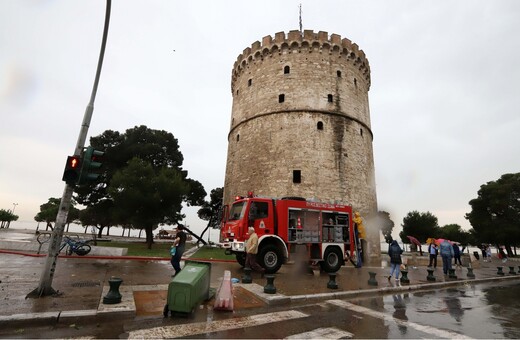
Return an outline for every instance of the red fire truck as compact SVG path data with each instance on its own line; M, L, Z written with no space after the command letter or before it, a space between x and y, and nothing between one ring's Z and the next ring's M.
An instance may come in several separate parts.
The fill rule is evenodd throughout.
M267 273L275 273L291 256L300 245L305 245L309 262L319 263L322 269L327 272L336 272L344 263L347 258L354 256L355 247L352 217L352 206L315 202L296 197L288 197L279 199L256 197L250 192L247 197L237 196L233 204L224 208L221 224L220 245L226 250L226 254L235 254L238 264L245 266L245 243L247 239L248 226L254 226L259 239L258 263L265 268Z

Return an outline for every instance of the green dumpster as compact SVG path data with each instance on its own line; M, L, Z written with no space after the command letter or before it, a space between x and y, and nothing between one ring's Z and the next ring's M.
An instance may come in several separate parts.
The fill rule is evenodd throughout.
M195 261L186 261L185 266L171 281L168 286L167 303L164 308L164 316L166 317L169 312L191 313L199 303L209 299L210 295L211 263Z

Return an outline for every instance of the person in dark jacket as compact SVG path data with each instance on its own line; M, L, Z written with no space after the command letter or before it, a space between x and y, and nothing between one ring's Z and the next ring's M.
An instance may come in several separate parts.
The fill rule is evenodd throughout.
M390 260L391 267L390 276L388 276L388 278L389 282L391 278L395 271L395 278L396 282L399 278L400 270L400 265L402 264L401 255L403 251L398 244L396 240L393 240L389 246L388 253Z
M448 275L448 271L453 268L451 264L454 253L452 245L448 240L445 240L440 244L439 249L443 264L443 271L444 275Z
M451 246L453 247L454 265L457 266L462 266L461 259L461 252L459 247L457 243L455 243Z
M429 263L428 267L432 267L432 263L434 268L435 269L437 265L437 260L438 250L437 245L433 242L429 245L428 249L429 255Z
M174 267L175 272L174 276L178 274L181 271L180 262L185 249L185 245L187 237L185 231L184 233L185 228L182 224L178 224L177 231L174 241L173 245L177 248L175 253L171 258L171 262L173 269Z

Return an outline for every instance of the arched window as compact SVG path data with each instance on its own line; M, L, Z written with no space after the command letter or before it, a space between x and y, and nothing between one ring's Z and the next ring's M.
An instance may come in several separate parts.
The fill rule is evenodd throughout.
M284 74L289 74L290 72L290 66L285 66L284 69Z
M331 103L333 102L333 95L332 94L328 94L327 99L328 97L328 102Z
M341 77L341 72L339 69L337 72L337 77Z
M323 122L319 121L317 124L317 129L319 130L323 130Z
M249 79L248 82L248 86L251 86L252 84L252 79Z
M279 97L279 103L283 103L285 100L285 96L284 94L280 94Z

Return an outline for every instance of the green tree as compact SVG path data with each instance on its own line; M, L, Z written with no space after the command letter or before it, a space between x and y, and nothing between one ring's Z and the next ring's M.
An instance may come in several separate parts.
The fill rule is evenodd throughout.
M53 227L53 224L56 220L60 203L61 203L61 198L56 198L50 197L47 203L40 205L40 210L34 218L38 222L46 222L46 230L50 228L52 231ZM73 200L71 203L67 217L67 230L68 232L69 225L79 219L79 210L75 206L76 202Z
M512 255L511 246L520 244L520 173L513 174L504 174L496 181L491 181L481 186L476 198L468 202L473 210L465 216L473 227L472 232L479 243L492 243L498 245L505 245L508 255Z
M423 213L416 211L412 211L407 214L403 219L403 225L402 223L403 230L398 234L403 242L404 243L411 243L407 236L412 236L416 238L420 242L424 244L429 237L437 237L439 230L438 224L438 220L436 216L429 212Z
M164 167L155 170L150 163L140 158L133 158L127 166L113 175L108 191L114 202L114 215L116 219L125 221L140 229L144 229L146 233L146 242L150 250L153 240L153 231L160 224L173 224L181 220L184 216L181 212L183 199L189 194L190 186L184 181L180 172L175 169Z
M108 228L113 224L114 219L112 218L113 200L109 199L105 199L100 201L96 204L88 207L80 212L79 219L81 223L84 228L89 228L87 227L92 226L97 229L97 237L102 238L103 229ZM107 235L109 233L107 229Z
M202 239L206 231L210 228L216 229L220 227L220 219L219 219L222 208L223 202L223 187L219 187L212 190L210 194L210 201L204 201L197 213L200 219L208 221L207 225L203 232L201 233L200 238L201 242L205 243Z
M471 243L472 235L468 232L464 231L460 225L456 224L450 224L440 227L438 237L447 239L453 241L457 241L463 245L467 245Z
M208 226L212 228L217 228L220 226L220 222L218 216L222 208L223 202L223 187L219 187L214 189L210 193L210 201L204 201L197 213L199 218L206 221L209 221Z
M8 229L10 222L18 220L19 216L15 215L9 210L0 209L0 216L1 228L4 228L4 225L5 223ZM7 221L7 225L6 223Z
M105 152L102 158L101 174L95 182L85 184L76 188L77 195L76 200L89 208L95 207L96 215L106 214L102 225L98 223L98 227L108 228L112 226L119 225L127 227L131 225L135 228L143 228L142 224L129 223L125 215L121 213L121 208L117 206L125 203L120 200L117 205L113 196L121 193L115 192L109 193L108 189L115 186L111 183L117 173L125 170L132 160L136 158L151 166L157 177L162 169L171 169L180 180L182 190L172 191L180 196L176 198L190 206L195 206L203 204L206 193L201 183L187 177L187 171L182 168L183 156L179 149L178 141L171 133L160 130L153 130L143 126L137 126L128 130L124 133L108 130L99 135L90 139L91 145L97 150L101 150ZM170 224L179 220L180 212L180 207L176 214L165 214L163 223ZM152 184L145 180L140 183L133 183L137 187L142 187L144 183ZM153 242L153 238L148 240L151 235L147 235L147 242ZM142 179L134 176L132 178L138 182ZM131 187L132 183L122 183L127 187ZM107 204L107 200L112 201L113 205Z

